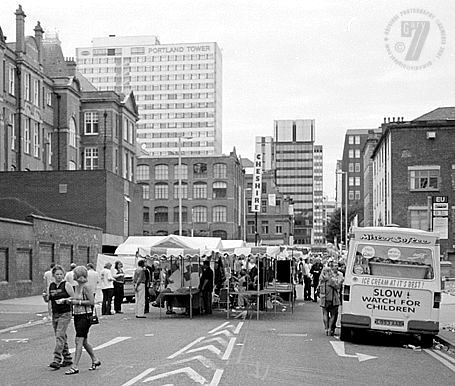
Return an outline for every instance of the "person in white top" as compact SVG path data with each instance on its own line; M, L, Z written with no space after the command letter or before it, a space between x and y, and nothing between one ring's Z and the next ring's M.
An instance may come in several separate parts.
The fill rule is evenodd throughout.
M73 271L76 266L76 264L75 263L71 263L70 266L70 270L66 273L65 278L64 280L70 284L73 288L74 289L78 284L74 279L74 275Z
M112 264L108 262L105 265L100 275L100 287L102 291L103 295L102 306L102 315L112 315L111 310L112 301L114 290L114 283L113 285L114 279L111 270Z
M51 283L55 281L52 273L52 269L55 265L55 263L51 263L50 265L50 269L44 273L43 277L44 283L43 298L46 294L46 298L50 297L49 296L49 287ZM51 318L52 316L52 311L51 302L48 302L48 317Z
M87 280L87 284L90 289L91 289L93 294L95 295L96 293L97 287L100 281L100 276L98 272L96 271L94 266L92 263L88 263L87 266L88 273Z

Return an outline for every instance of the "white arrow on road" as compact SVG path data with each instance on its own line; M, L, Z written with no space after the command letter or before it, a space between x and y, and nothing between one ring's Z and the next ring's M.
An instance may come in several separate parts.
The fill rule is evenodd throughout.
M247 316L247 311L245 311L247 310L243 311L234 317L234 318L238 318L242 317L244 320Z
M337 355L341 357L345 357L356 358L361 362L372 359L376 359L378 357L368 355L366 354L356 353L355 355L351 354L347 354L345 353L345 349L344 342L334 341L330 341L331 344Z

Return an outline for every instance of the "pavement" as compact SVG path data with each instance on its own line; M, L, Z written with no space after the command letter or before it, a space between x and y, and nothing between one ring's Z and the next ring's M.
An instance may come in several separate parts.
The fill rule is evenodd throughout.
M48 308L41 295L27 297L15 298L4 300L0 300L0 334L44 323L48 322ZM450 349L455 350L455 292L450 293L442 293L440 313L440 331L436 338L440 343ZM297 299L299 300L302 296L301 286L297 286Z

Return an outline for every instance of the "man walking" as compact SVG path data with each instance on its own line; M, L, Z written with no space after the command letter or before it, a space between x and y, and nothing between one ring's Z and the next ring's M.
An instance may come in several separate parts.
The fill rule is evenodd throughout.
M111 309L112 305L112 300L114 289L113 281L114 281L111 270L112 264L107 262L101 272L100 277L100 286L102 290L103 295L102 304L102 315L112 315Z
M201 290L203 303L203 312L206 314L212 314L212 295L214 284L214 275L213 271L210 267L210 261L206 259L203 263L202 272L200 279L199 289Z

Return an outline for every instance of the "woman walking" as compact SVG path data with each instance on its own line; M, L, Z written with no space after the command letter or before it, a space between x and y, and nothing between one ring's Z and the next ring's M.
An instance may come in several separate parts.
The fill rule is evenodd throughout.
M322 307L324 328L325 326L326 335L334 336L338 314L338 310L340 303L340 291L343 280L342 276L338 271L338 265L335 261L331 267L324 267L320 276L319 284L320 296L320 306Z
M120 261L116 261L114 267L116 272L113 276L114 280L113 284L114 286L114 309L116 314L122 314L121 308L124 296L124 281L125 275L123 269L123 263Z
M95 370L102 364L96 357L92 347L88 341L88 334L90 327L90 321L89 317L92 315L92 311L94 304L94 297L92 292L87 285L87 270L84 266L79 266L74 269L74 278L78 284L75 291L74 297L64 300L73 305L74 322L76 333L75 342L76 346L73 365L69 370L64 373L67 375L79 374L79 363L82 352L83 347L91 357L92 364L90 370Z
M54 359L48 366L57 370L61 367L69 366L73 364L71 355L68 348L67 339L67 328L71 319L71 306L67 303L63 303L63 300L74 296L73 288L69 283L64 280L65 272L63 268L59 265L54 265L51 271L54 281L50 283L47 289L48 295L47 301L50 301L52 314L52 323L56 340L56 344L54 350Z

